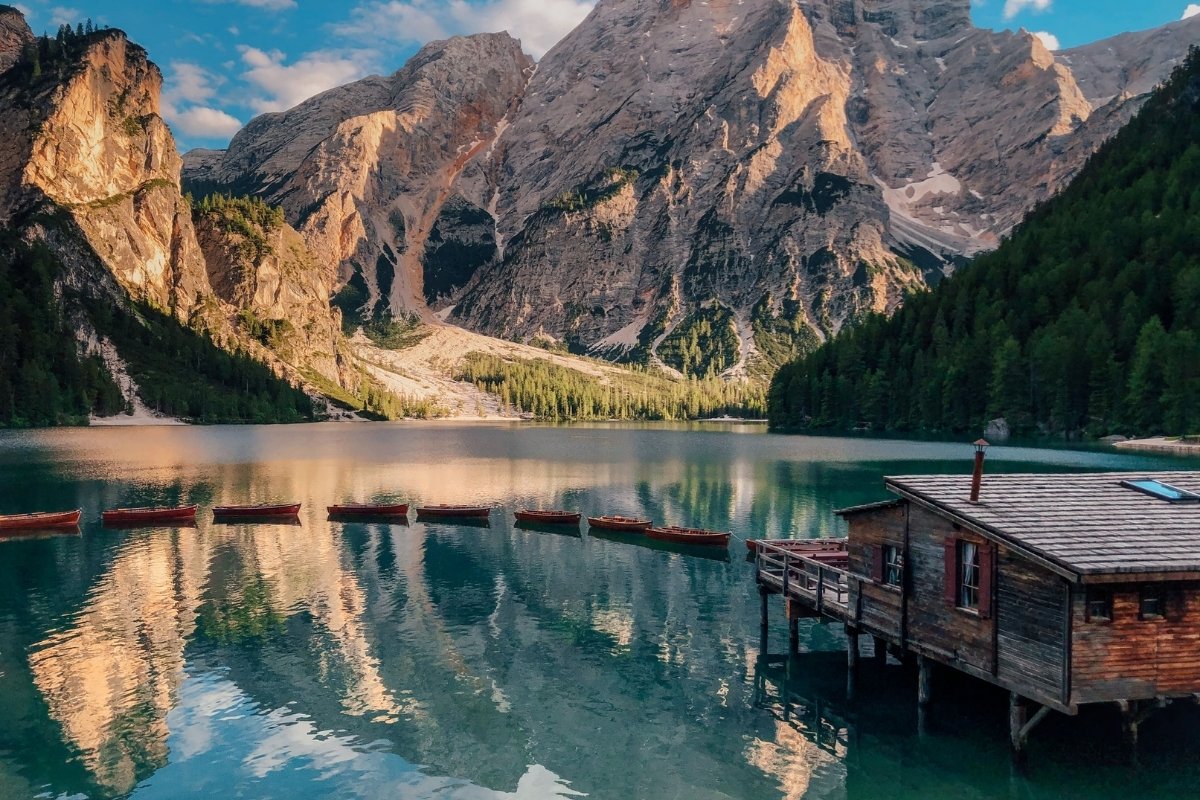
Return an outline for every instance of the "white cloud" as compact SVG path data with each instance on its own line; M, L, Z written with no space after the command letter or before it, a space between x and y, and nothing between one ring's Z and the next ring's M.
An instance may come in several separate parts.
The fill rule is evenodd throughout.
M1192 3L1187 6L1183 12L1181 19L1187 19L1194 16L1200 15L1200 4Z
M316 94L360 78L369 73L374 54L369 51L315 51L307 53L291 64L286 63L286 54L276 50L268 52L254 47L241 46L242 61L248 68L242 75L243 80L258 89L258 94L248 99L248 104L258 113L286 110Z
M224 80L193 62L171 62L161 102L162 115L174 128L188 136L211 138L229 138L242 127L242 123L232 115L211 106L211 101L217 96L217 88Z
M57 27L66 24L73 25L77 24L82 18L81 12L77 9L69 7L59 6L55 6L50 9L50 25Z
M366 0L354 8L348 21L335 27L335 32L345 36L364 37L371 42L381 37L395 41L422 43L459 34L505 31L522 40L525 50L538 59L583 20L595 4L595 0L486 0L481 3L464 0Z
M205 0L203 1L211 4L230 3L272 11L289 10L297 7L297 0Z
M1006 20L1010 20L1023 12L1027 9L1038 13L1046 11L1051 7L1053 0L1006 0L1003 11L1003 15Z
M1039 39L1048 50L1053 51L1058 51L1061 47L1059 39L1054 34L1043 31L1039 31L1032 34Z
M204 106L194 106L185 110L176 112L169 120L174 128L188 136L219 139L229 139L242 128L242 123L236 118L221 110Z

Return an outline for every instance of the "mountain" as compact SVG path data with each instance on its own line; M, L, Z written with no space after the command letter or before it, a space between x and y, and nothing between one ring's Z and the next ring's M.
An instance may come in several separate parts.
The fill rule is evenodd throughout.
M1103 146L1062 193L1036 210L996 251L982 256L927 294L914 297L890 319L874 316L778 372L769 391L769 413L773 427L795 429L864 426L890 430L978 431L990 420L1002 418L994 427L1032 433L1100 436L1115 433L1196 433L1200 426L1200 51L1196 49L1119 134Z
M254 119L225 152L205 151L185 156L188 186L252 192L280 205L317 252L340 258L345 307L366 314L430 313L485 333L664 366L690 375L762 373L872 311L893 311L907 292L937 280L965 257L994 247L1026 212L1065 185L1099 144L1121 127L1200 35L1200 17L1053 55L1032 34L985 31L971 26L968 0L727 0L654 2L601 0L586 20L533 67L508 36L469 37L428 46L399 73L335 89L288 112Z
M311 415L311 402L288 385L313 372L342 387L359 380L359 373L349 366L338 315L327 303L337 277L333 269L322 269L282 218L249 219L239 212L219 220L198 213L179 189L181 162L170 131L158 113L162 76L145 52L118 30L59 31L56 37L35 40L18 11L0 7L0 53L8 66L0 75L0 133L6 145L0 155L0 227L7 229L3 258L9 268L36 261L54 283L58 310L85 350L100 359L125 393L128 407L213 419L272 419L269 407L278 400L279 419ZM241 386L261 386L264 402L251 409L250 395L225 405L200 399L235 374L247 376ZM20 350L19 331L5 331L6 352ZM171 350L192 356L193 364L163 362ZM45 366L29 353L23 362L40 375ZM262 334L264 324L272 327L273 338Z
M258 117L239 132L226 152L202 151L189 155L187 183L195 191L231 191L258 196L284 208L289 221L302 233L317 258L342 266L341 279L362 299L349 309L371 315L425 309L427 302L454 292L464 280L450 254L476 247L478 241L491 244L494 225L475 231L474 220L489 218L486 199L464 200L460 188L463 167L488 149L521 96L534 66L518 42L504 33L455 38L426 46L401 70L389 78L375 76L325 92L286 112Z

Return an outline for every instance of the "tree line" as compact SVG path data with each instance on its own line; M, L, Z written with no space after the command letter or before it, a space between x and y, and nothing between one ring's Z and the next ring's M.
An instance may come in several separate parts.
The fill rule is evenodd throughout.
M1100 149L1062 193L1034 210L996 251L983 255L929 292L913 295L892 318L874 315L776 373L769 392L769 417L775 429L870 428L903 431L973 431L1002 416L1017 432L1077 436L1200 432L1200 50L1193 48L1187 59L1118 135Z
M623 370L620 376L608 375L603 378L561 366L544 359L523 359L507 360L480 353L471 353L466 358L454 378L472 383L483 390L497 395L508 410L529 414L540 419L563 420L684 420L726 415L740 417L761 417L765 410L764 390L759 384L714 380L676 381L647 372L631 369Z

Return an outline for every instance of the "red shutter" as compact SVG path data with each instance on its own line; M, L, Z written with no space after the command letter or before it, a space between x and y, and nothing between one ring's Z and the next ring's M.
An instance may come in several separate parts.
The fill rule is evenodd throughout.
M944 539L944 597L946 602L952 606L957 606L958 586L958 540L952 537Z
M994 559L995 549L992 544L980 545L979 552L980 578L979 583L979 610L980 617L985 619L990 618L992 611L992 598Z
M872 561L871 567L872 573L872 579L877 583L883 583L884 579L885 566L884 561L884 548L881 546L872 546L870 550Z
M1166 588L1165 597L1165 607L1164 611L1166 619L1170 622L1178 622L1182 621L1186 615L1186 596L1183 588L1177 585L1171 585Z

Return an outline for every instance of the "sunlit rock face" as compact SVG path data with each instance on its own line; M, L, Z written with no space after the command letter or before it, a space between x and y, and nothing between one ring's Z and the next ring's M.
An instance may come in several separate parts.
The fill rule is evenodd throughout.
M206 150L187 157L189 180L256 191L280 202L314 249L364 277L375 309L435 309L473 330L523 340L549 336L605 355L654 350L678 325L718 304L732 311L740 358L729 374L742 372L774 325L820 339L866 312L892 310L907 292L946 271L956 258L993 247L1027 211L1070 179L1098 144L1122 125L1198 36L1196 19L1054 55L1029 33L993 32L973 27L967 0L708 0L601 0L587 19L544 57L533 73L513 41L476 37L431 45L393 78L368 78L249 124L224 154ZM430 74L448 90L429 96Z
M286 225L267 233L267 253L247 264L245 239L225 226L205 225L198 239L192 208L179 190L182 164L171 131L160 116L161 73L144 51L116 29L80 36L68 54L32 70L28 64L12 64L31 39L20 13L0 11L0 67L8 66L0 82L0 225L27 225L32 211L42 214L38 235L54 248L68 268L64 279L94 295L102 282L112 294L148 303L186 323L207 329L222 345L250 351L292 378L310 369L341 385L358 379L345 363L339 318L327 302L337 283L336 266L315 259L300 236ZM288 320L290 334L273 342L258 341L239 321L245 312L266 320Z
M225 154L202 151L188 161L187 180L198 187L228 188L259 195L283 207L319 260L341 265L343 279L359 275L370 295L366 311L426 308L423 259L427 242L447 203L454 195L462 168L489 148L518 102L534 66L517 41L506 34L484 34L428 44L402 70L390 77L375 76L320 94L288 112L259 116L234 138ZM487 218L486 199L474 198L485 205L474 214ZM443 223L439 241L451 235Z

